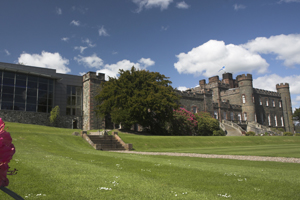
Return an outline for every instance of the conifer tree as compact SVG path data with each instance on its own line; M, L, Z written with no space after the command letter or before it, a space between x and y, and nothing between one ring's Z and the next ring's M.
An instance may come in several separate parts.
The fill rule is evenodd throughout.
M144 127L149 128L152 134L165 134L166 129L165 128L167 122L169 122L173 115L173 109L177 109L179 98L170 84L171 84L167 77L157 72L151 72L144 70L137 70L133 66L130 70L120 70L119 72L120 76L117 78L109 77L109 81L105 82L101 85L101 90L95 98L98 103L96 110L97 115L104 116L110 114L111 118L114 123L121 123L123 127L129 128L136 123L141 125Z

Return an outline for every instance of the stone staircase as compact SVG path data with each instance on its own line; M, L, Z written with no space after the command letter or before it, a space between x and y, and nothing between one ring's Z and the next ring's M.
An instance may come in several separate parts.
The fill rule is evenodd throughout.
M114 132L113 135L106 135L108 134L100 135L87 135L85 131L82 132L82 137L92 146L97 150L110 151L130 150L132 149L132 144L128 144L124 143L118 135L117 132Z
M89 139L97 146L97 150L105 150L103 151L112 150L126 150L119 141L118 141L113 137L115 136L109 135L105 135L101 136L93 135L88 135Z

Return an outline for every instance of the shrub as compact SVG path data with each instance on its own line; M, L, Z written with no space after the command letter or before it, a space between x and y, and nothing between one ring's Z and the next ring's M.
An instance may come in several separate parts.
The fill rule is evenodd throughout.
M267 132L264 133L265 136L269 136L269 133Z
M214 130L213 132L213 136L225 136L226 134L223 130L219 129L221 130Z
M300 136L300 133L296 133L295 136Z
M293 133L289 132L285 132L284 131L283 136L293 136Z
M211 117L209 113L205 112L201 112L196 114L196 119L198 123L198 135L207 136L211 136L213 135L213 131L218 130L220 129L218 120Z
M56 106L51 110L49 120L50 118L50 124L54 126L58 125L57 124L57 121L60 113L60 109L59 106Z
M255 132L251 131L248 132L247 131L245 135L248 136L255 136L256 135Z
M173 118L170 124L169 131L170 134L173 135L193 135L196 133L197 127L197 122L194 114L187 110L183 108L179 108L178 110L174 110L173 113Z

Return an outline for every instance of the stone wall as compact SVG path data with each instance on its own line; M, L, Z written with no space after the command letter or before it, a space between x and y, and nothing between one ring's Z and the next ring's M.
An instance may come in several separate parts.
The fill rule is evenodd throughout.
M43 125L50 126L50 119L49 121L50 114L47 113L33 112L16 111L12 110L0 110L0 119L1 117L4 122L13 122L29 124ZM81 130L81 123L82 125L81 117L77 116L59 116L58 121L57 127L66 128L72 128L73 124L73 120L76 119L77 121L77 128Z

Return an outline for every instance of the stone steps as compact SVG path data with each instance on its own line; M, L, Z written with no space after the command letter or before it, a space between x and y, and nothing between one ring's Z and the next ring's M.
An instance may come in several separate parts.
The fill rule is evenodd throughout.
M119 141L114 138L114 136L102 135L87 135L92 142L97 146L97 149L106 151L113 150L126 150Z

